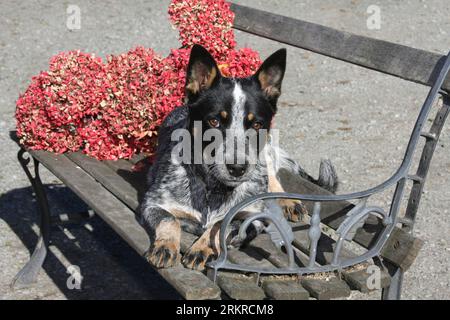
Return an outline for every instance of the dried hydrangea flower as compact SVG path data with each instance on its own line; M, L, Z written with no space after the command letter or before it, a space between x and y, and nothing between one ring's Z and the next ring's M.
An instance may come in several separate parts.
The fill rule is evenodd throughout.
M157 131L166 115L175 108L183 104L184 97L185 71L192 45L198 43L207 48L218 62L223 75L231 77L244 77L253 74L261 63L258 53L248 48L237 49L232 28L234 14L230 9L230 4L223 0L173 0L169 7L170 22L179 30L179 38L183 47L171 51L165 59L150 49L138 47L124 54L108 56L104 63L100 57L78 51L63 52L51 58L49 70L33 77L30 85L17 101L16 106L17 131L21 144L32 149L41 149L59 153L81 150L85 153L100 160L108 160L131 157L137 153L143 152L152 155L155 149Z

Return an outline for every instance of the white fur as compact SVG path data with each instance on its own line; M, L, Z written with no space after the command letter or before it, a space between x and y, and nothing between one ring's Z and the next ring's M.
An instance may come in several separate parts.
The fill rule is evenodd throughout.
M234 100L232 108L232 119L230 127L230 131L231 130L235 131L236 135L239 132L244 132L244 115L245 111L244 108L246 100L246 96L240 84L236 82L233 92L233 100Z

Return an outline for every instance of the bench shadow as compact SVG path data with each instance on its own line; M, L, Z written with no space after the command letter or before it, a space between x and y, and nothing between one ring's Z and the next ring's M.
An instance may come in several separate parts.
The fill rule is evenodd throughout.
M96 216L79 224L53 225L52 230L52 243L43 266L43 270L67 299L177 299L181 298L174 288L167 283L154 269L125 242L104 222L99 217ZM33 196L31 187L12 190L0 196L0 217L17 236L27 249L31 255L37 242L36 226L39 220L37 212L37 203ZM51 184L45 186L53 218L63 213L84 212L89 209L70 189L62 185ZM81 290L69 289L67 285L68 274L66 268L69 264L79 266L83 278ZM20 264L15 272L24 266ZM31 286L39 286L39 276L38 282Z

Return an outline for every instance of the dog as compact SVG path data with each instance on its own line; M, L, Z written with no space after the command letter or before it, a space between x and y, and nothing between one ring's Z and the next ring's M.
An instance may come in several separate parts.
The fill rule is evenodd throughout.
M283 192L282 187L276 176L278 169L284 168L334 192L338 184L335 169L328 160L322 161L319 177L316 181L281 150L270 141L270 128L277 109L277 100L281 93L281 86L286 67L286 49L280 49L265 60L254 75L246 78L229 78L222 76L216 62L206 49L199 45L194 45L191 51L186 77L186 104L172 111L164 120L158 132L158 145L154 164L149 168L148 179L149 186L139 207L139 219L149 236L151 245L146 255L149 262L157 268L172 267L181 261L187 268L203 270L207 262L220 254L218 239L221 220L232 207L250 196L267 192ZM245 150L240 152L224 142L218 144L212 155L222 154L229 161L209 163L206 151L209 144L205 141L195 142L196 138L205 136L208 130L222 136L227 141L245 140L244 144ZM174 160L174 154L179 155L176 150L181 141L174 138L174 133L181 131L190 133L190 142L200 149L195 151L193 147L183 154L200 161L184 161ZM298 201L280 200L288 219L296 221L304 209ZM181 260L180 251L181 229L200 235ZM263 137L257 136L257 146L250 146L244 137L250 131L256 133L265 131L269 134ZM263 210L264 202L258 202L243 212L241 220L250 214ZM265 163L258 156L256 161L249 162L251 150L264 154ZM252 229L256 235L264 229L264 223L255 221ZM227 239L234 245L242 245L242 239L233 238L231 230Z

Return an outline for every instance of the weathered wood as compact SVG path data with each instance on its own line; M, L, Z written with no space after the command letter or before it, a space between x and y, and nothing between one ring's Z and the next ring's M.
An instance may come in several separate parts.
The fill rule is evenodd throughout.
M230 262L241 265L252 266L256 266L262 268L268 268L270 269L274 267L274 265L263 257L257 252L248 247L244 247L239 249L235 248L230 248L228 251L228 258Z
M388 42L355 35L319 25L233 4L232 8L236 15L234 27L238 29L381 72L389 74L411 81L430 86L436 78L439 67L445 56ZM66 157L50 154L44 156L45 152L32 152L46 166L104 219L121 236L139 253L143 254L148 246L148 238L145 232L136 221L133 212L137 209L140 198L145 190L145 174L133 173L132 165L143 159L138 157L132 161L100 162L79 153L70 154ZM215 299L220 297L220 289L200 272L185 269L181 266L157 271L187 299ZM270 268L274 265L279 266L286 266L287 262L286 256L272 245L267 238L261 236L254 240L250 246L241 250L234 249L230 250L229 258L231 262ZM412 264L423 242L396 228L382 252L384 258L405 270ZM261 299L265 297L263 290L248 277L227 275L221 272L218 277L218 283L232 299ZM350 288L341 280L333 276L327 280L306 277L301 283L316 299L328 299L350 295ZM309 296L306 290L292 281L264 281L263 286L269 297L280 299L305 299ZM323 203L321 216L322 221L334 229L338 227L352 207L348 202ZM358 231L354 239L358 243L368 248L378 236L382 229L381 222L374 217L370 217L365 226ZM353 287L365 292L367 281L365 270L343 271L344 278ZM317 258L318 263L329 263L336 242L323 234L320 240L320 246L330 247L330 251L324 250ZM310 248L305 232L296 232L295 245L306 254ZM293 192L301 193L324 192L307 181L302 181L303 190L297 186ZM197 237L183 232L181 251L185 252ZM307 263L306 255L297 256L297 264L302 265ZM450 91L450 75L444 83L443 89ZM349 258L355 255L344 249L342 255ZM68 165L75 162L80 168ZM384 273L381 279L388 279Z
M335 276L330 276L329 278L325 279L305 278L300 281L302 285L310 294L310 295L319 300L326 300L347 297L351 294L351 290L345 282L339 279Z
M250 242L249 246L260 255L269 261L274 265L278 267L288 267L288 257L285 253L280 250L278 250L270 239L270 236L267 234L261 234ZM307 265L308 261L306 255L296 255L295 259L296 265L302 267Z
M207 300L205 299L213 300L220 299L221 291L219 287L208 279L204 274L198 271L187 269L180 266L179 267L163 269L159 269L159 273L187 300Z
M332 260L336 243L333 239L323 233L322 233L319 239L318 244L318 250L316 258L316 262L320 264L329 264ZM304 253L309 255L310 241L308 234L309 230L309 225L302 222L292 223L294 234L294 245ZM346 259L352 258L357 256L351 252L343 247L340 254L341 258Z
M103 163L78 153L71 154L67 157L41 151L32 151L34 156L45 166L49 167L51 171L84 200L134 248L142 255L148 247L148 238L145 232L136 221L134 214L124 203L132 209L137 206L137 192L135 187L118 174L117 170L130 171L132 164L128 162ZM231 249L229 257L231 262L252 265L258 265L262 267L285 266L287 262L286 255L274 247L267 235L263 234L252 241L248 247L242 250ZM397 257L395 253L399 247L409 247L420 248L421 241L410 243L408 238L402 232L399 236L401 241L394 242L387 255ZM364 274L359 273L351 274L343 274L347 282L355 288L364 291ZM186 252L197 236L183 232L181 252ZM402 266L406 267L412 263L414 255L409 254L407 250L403 250L405 254L401 255L403 261ZM160 270L171 284L176 282L175 272L168 269L164 271ZM183 296L192 298L194 294L192 289L183 288L183 284L178 284L178 289ZM303 251L307 253L307 238L306 233L302 232L303 246L297 244ZM300 260L297 256L297 264L304 265L307 261L306 256L300 254ZM318 261L325 262L331 258L325 250L323 257L318 256ZM342 202L340 206L341 211L345 212L349 207L348 203ZM334 292L337 288L331 288L327 294L334 297L340 295ZM179 269L186 270L186 280L196 276L187 275L192 271L180 267ZM208 278L204 277L206 287L211 283ZM91 187L86 187L85 179L90 180ZM306 183L306 187L315 190L313 185ZM49 160L53 157L56 164L49 164ZM316 279L315 285L320 287L319 282L324 280ZM198 299L204 295L203 291L199 291ZM300 234L296 231L296 242ZM330 213L336 208L330 207ZM342 286L337 286L338 292ZM230 294L232 288L228 288ZM116 197L112 196L112 192Z
M409 234L400 229L396 228L392 233L389 238L382 251L382 256L389 261L399 267L404 271L408 270L409 268L415 260L418 254L424 243L424 241L420 239L411 237Z
M236 13L233 27L243 31L327 56L414 82L431 86L437 77L439 68L444 62L445 56L410 47L368 37L361 36L312 23L236 4L232 4L231 9ZM444 83L443 87L446 91L450 92L450 74Z
M367 272L368 263L367 266L360 270L355 270L352 268L348 268L343 270L344 279L351 288L362 292L366 292L370 291L368 284L368 280L371 274ZM336 241L322 233L318 243L318 253L315 260L322 265L331 263L336 245ZM310 242L308 236L308 230L304 223L295 223L293 228L295 237L294 244L302 251L308 253L309 251ZM388 273L384 270L380 270L381 284L381 288L387 287L390 283L390 278ZM345 260L357 257L357 255L344 247L342 247L340 255L341 259Z
M343 271L344 279L351 288L363 292L369 292L368 281L370 274L366 272L368 268L364 268L361 273L350 269ZM318 250L316 258L316 262L322 265L331 263L336 243L333 239L322 233L318 243ZM310 242L308 235L308 225L299 221L298 223L293 224L294 236L294 245L300 250L306 254L309 254ZM343 247L340 256L343 259L348 259L356 257L357 255ZM389 284L389 276L385 271L381 270L380 273L382 279L381 284L382 284L381 288L387 287ZM341 285L336 288L330 288L328 294L332 296L337 296L341 292ZM317 279L317 282L324 281L326 280ZM336 290L336 293L330 292Z
M125 201L131 207L135 206L136 196L137 192L133 186L125 181L120 183L121 179L111 167L81 154L70 154L69 158L40 151L36 152L36 158L46 165L45 158L49 156L59 157L57 161L61 166L50 165L50 170L84 200L109 224L129 243L142 255L148 247L148 238L145 232L136 221L133 212L119 200ZM234 249L230 251L230 261L251 265L257 264L263 267L272 267L272 265L279 265L283 253L274 248L281 255L276 257L270 246L271 242L268 238L261 242L257 237L247 248L242 251ZM182 240L182 252L186 251L197 237L187 233L183 233ZM178 284L178 289L183 296L193 298L193 289L183 288L183 284ZM175 277L171 271L158 270L166 277L170 277L169 282L174 286ZM84 179L89 178L94 185L95 189L86 187ZM272 253L272 258L270 259L262 253L261 249L269 249ZM118 208L124 208L128 213L127 218L122 211L113 216ZM120 196L120 200L111 195L112 190ZM75 168L75 174L70 175L70 167ZM145 240L134 240L129 237L140 237ZM98 201L91 196L95 194L102 201ZM203 291L199 291L198 299L204 295ZM38 153L46 154L39 159ZM262 240L268 235L260 235ZM122 196L124 192L128 193L127 197ZM181 268L189 274L190 270ZM123 169L127 169L126 165L122 164ZM82 177L83 183L77 182ZM90 175L100 181L95 181ZM107 185L110 190L104 190ZM302 263L306 262L303 256ZM101 188L101 193L96 189ZM230 294L232 289L228 288ZM88 169L88 173L83 171ZM122 230L126 227L126 231Z
M352 270L351 267L349 271L345 270L341 273L343 277L351 289L360 291L364 293L368 293L368 292L376 289L387 288L390 284L390 277L388 273L384 270L380 270L380 288L370 288L369 285L370 278L368 277L372 274L369 274L367 266L359 270Z
M295 278L286 277L286 279L280 280L277 276L277 279L270 279L270 276L263 276L261 280L262 282L262 286L267 296L273 299L292 300L301 300L308 299L309 294ZM277 267L288 267L288 256L283 252L275 247L268 234L261 234L251 241L249 247ZM301 267L307 265L308 261L307 256L299 252L295 252L295 261L296 265Z
M197 239L198 237L195 235L190 233L184 232L183 231L181 237L180 250L183 254L187 252L188 250Z
M107 189L126 204L133 210L137 209L139 204L138 197L138 192L133 185L132 185L104 163L93 158L85 155L80 152L74 153L67 153L67 157L92 176Z
M387 259L395 265L400 267L404 270L407 270L416 257L421 246L422 241L416 238L410 234L396 227L384 247L381 253L382 257ZM288 192L303 194L329 194L331 193L298 176L295 176L283 169L277 174L284 189ZM335 201L331 202L324 202L321 208L321 222L335 230L339 227L342 222L346 217L346 213L354 206L351 203L343 201ZM381 220L371 215L367 218L366 222L362 228L358 229L353 240L365 248L369 248L378 238L384 227ZM309 212L312 212L312 203L306 202Z
M255 278L238 274L234 274L226 272L220 272L217 276L217 283L228 296L233 299L240 300L261 300L265 298L264 292L262 288L256 284Z
M120 159L116 160L103 160L102 162L111 168L116 171L121 170L132 172L133 170L133 163L132 163L128 160L123 159Z
M34 157L75 193L123 238L139 254L143 256L149 245L149 240L147 235L143 228L139 225L135 218L134 212L120 200L114 196L98 182L96 181L87 173L65 156L43 151L30 151L30 154ZM158 273L174 286L185 299L217 299L220 295L220 291L218 287L204 275L196 271L183 268L180 266L179 268L169 269L157 269Z
M257 252L278 267L284 267L288 265L287 256L275 247L267 234L262 234L250 242L251 250ZM294 236L294 245L305 254L296 253L296 261L297 265L302 266L308 265L309 242L307 225L300 222L293 224ZM334 250L335 241L322 233L319 243L319 253L317 257L317 261L322 264L331 263L333 248ZM346 276L345 281L354 288L363 292L368 291L367 284L367 279L370 275L344 271ZM338 297L343 293L341 284L335 288L329 288L327 295ZM296 283L292 280L287 280L290 284L289 294L298 293L295 287L301 287L301 284ZM344 258L350 258L356 256L352 253L343 247L341 256ZM383 288L387 286L385 278L389 276L385 272L381 271ZM324 286L330 284L324 279L316 279L316 285L322 281ZM268 296L271 296L271 293L267 292L266 287L263 286ZM302 288L297 290L301 292Z
M309 297L309 292L298 283L296 283L290 280L287 281L283 280L268 280L263 282L263 288L265 292L268 297L277 300L307 300Z
M101 161L113 170L137 190L138 190L138 198L140 193L142 196L146 190L147 185L146 178L147 170L143 169L139 171L135 171L133 168L133 163L127 160L121 159L115 161L109 160Z

